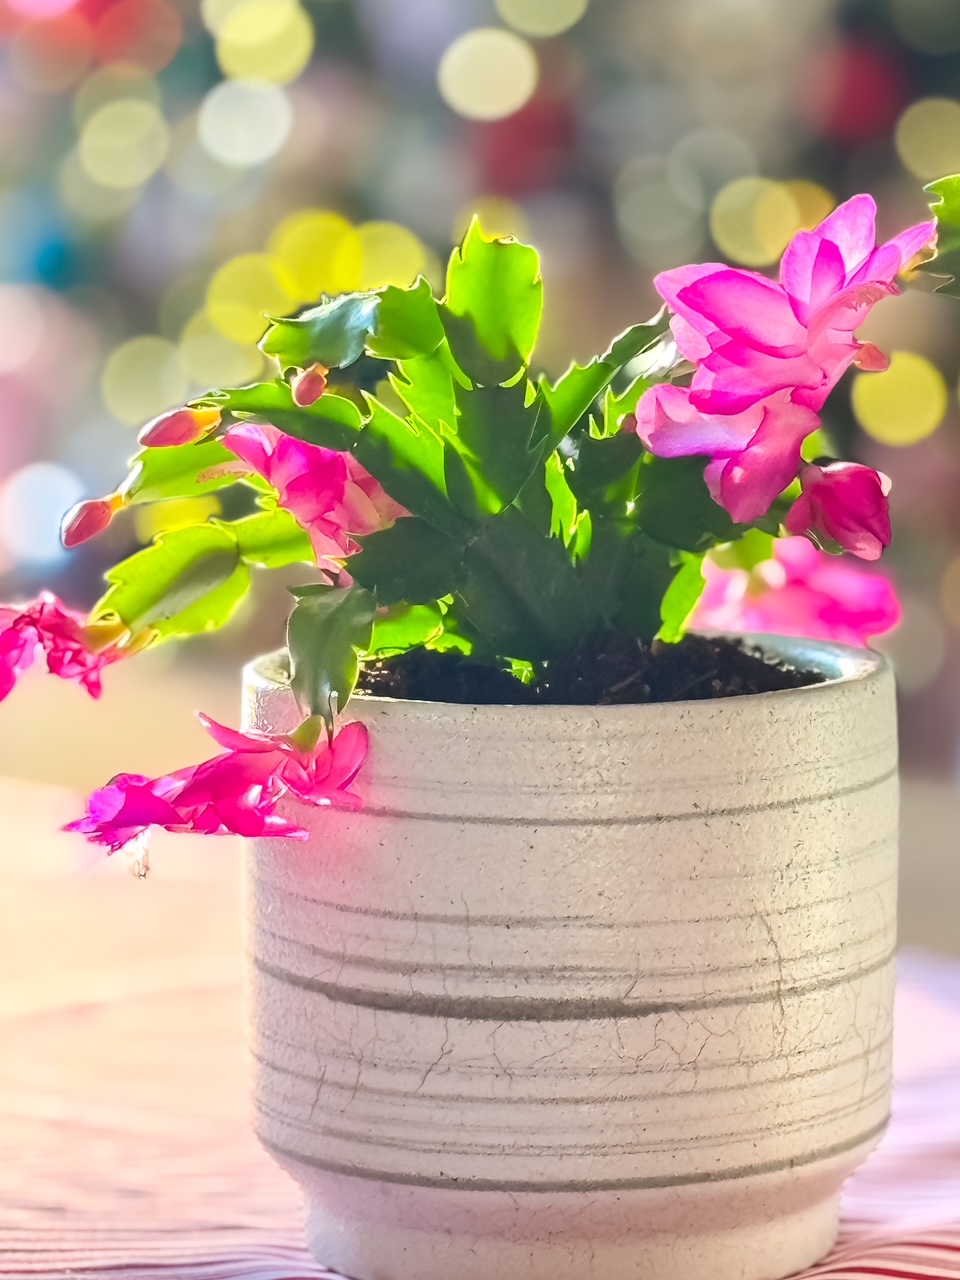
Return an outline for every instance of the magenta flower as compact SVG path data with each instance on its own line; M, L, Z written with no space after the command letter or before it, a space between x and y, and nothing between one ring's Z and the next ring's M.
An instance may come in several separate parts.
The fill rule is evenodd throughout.
M244 423L227 428L222 442L254 471L265 478L278 492L280 503L310 535L319 567L345 584L341 560L360 549L354 538L382 530L407 513L351 455L304 442L283 433L271 425Z
M713 460L705 478L715 499L739 522L763 515L800 466L799 444L819 424L816 415L843 372L853 363L870 370L884 369L886 360L873 345L859 342L852 334L878 299L899 292L894 278L935 236L936 222L918 224L878 248L875 242L876 207L871 197L861 194L841 205L813 231L799 231L783 254L779 283L752 272L717 264L688 266L660 274L654 284L673 312L671 327L680 353L696 367L689 388L658 384L643 395L638 411L638 432L650 451L665 456L707 456Z
M724 569L708 558L704 563L706 586L691 623L693 628L743 632L761 632L835 641L862 647L897 624L902 613L892 584L883 576L817 550L806 538L793 537L776 541L772 558L751 569Z
M801 464L801 443L820 424L817 415L808 407L793 402L785 389L734 414L708 414L695 409L687 389L665 383L653 388L643 396L638 407L637 431L647 448L660 457L702 455L711 457L703 474L712 497L739 523L747 523L763 515L781 492L793 481Z
M275 812L280 801L289 794L302 802L317 806L357 809L362 801L352 787L367 753L368 737L365 726L357 722L344 726L328 744L325 734L311 746L295 735L246 734L224 727L201 714L200 721L224 751L212 759L154 779L128 774L118 775L88 798L86 815L64 828L84 835L89 842L105 846L112 853L143 841L152 826L172 831L214 835L273 836L306 839L307 831ZM320 726L308 721L312 731Z
M101 696L101 669L120 658L121 652L116 644L94 650L87 619L84 615L66 608L51 592L42 592L35 601L23 606L0 606L0 702L11 692L21 674L30 667L40 653L45 653L48 670L54 675L81 684L93 698Z
M819 538L837 543L840 547L865 560L877 560L891 541L891 525L887 497L890 487L890 478L868 467L848 462L836 462L823 467L809 465L802 468L800 478L803 492L790 509L784 521L786 529L793 534L812 534Z

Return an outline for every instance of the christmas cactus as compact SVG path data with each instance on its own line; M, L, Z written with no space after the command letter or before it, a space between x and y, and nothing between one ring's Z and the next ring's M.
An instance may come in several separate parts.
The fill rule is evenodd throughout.
M99 694L103 668L159 642L217 629L229 621L249 591L253 572L310 563L315 581L295 588L288 624L289 674L304 722L289 736L243 733L203 720L221 754L158 779L122 774L94 794L74 829L112 850L138 851L149 829L302 837L285 795L313 805L357 806L354 784L368 745L359 704L347 706L365 664L416 649L453 651L515 678L517 691L597 636L614 635L648 646L677 643L690 624L817 632L859 642L894 622L897 605L885 581L832 558L841 551L873 561L891 541L886 478L866 467L825 456L819 411L846 368L883 369L885 357L853 333L878 299L898 292L897 277L932 258L939 225L941 270L953 274L960 251L960 177L933 184L936 217L876 246L874 202L855 196L812 231L799 231L784 253L779 279L709 263L665 272L654 281L666 305L657 316L618 335L603 354L553 380L532 370L544 292L536 250L510 239L486 239L475 221L450 259L442 298L426 282L328 298L298 316L271 319L259 346L278 367L272 380L210 394L147 425L127 477L112 495L80 504L64 519L63 542L70 548L103 531L121 509L245 486L249 514L172 529L108 572L106 592L86 618L51 597L0 609L0 698L42 650L50 670Z

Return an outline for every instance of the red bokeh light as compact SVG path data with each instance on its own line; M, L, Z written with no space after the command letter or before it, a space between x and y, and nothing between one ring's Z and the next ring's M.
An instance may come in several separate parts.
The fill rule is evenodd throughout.
M797 104L800 114L829 139L843 144L857 144L888 136L910 96L908 75L902 59L893 47L871 42L850 40L832 48L815 52L802 66L797 87Z
M172 60L181 44L183 36L183 24L179 12L166 0L118 0L101 14L95 28L95 42L98 59L103 63L122 62L134 64L150 72L160 71Z

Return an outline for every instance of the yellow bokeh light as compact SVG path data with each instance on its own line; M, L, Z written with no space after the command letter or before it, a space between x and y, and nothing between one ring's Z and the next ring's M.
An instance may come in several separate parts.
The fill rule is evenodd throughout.
M184 327L180 338L179 351L182 366L193 383L204 390L219 386L244 384L255 380L262 374L264 358L254 345L235 342L216 329L206 311L201 311L192 317Z
M201 18L208 31L217 36L223 24L232 12L243 4L246 0L201 0L200 9Z
M127 188L105 187L94 181L83 166L78 153L74 148L65 158L60 167L57 182L60 201L66 213L82 222L93 224L105 223L123 216L135 206L141 196L140 188Z
M314 28L308 15L295 0L245 0L229 10L217 30L216 53L218 62L225 76L236 79L251 79L285 85L297 78L309 63L314 44Z
M937 429L946 414L948 399L947 386L941 373L927 358L913 352L897 351L892 354L889 367L885 372L858 374L853 386L852 403L854 413L863 430L874 439L886 445L906 446L925 439Z
M717 194L710 211L710 229L714 240L723 253L733 261L749 266L764 266L776 261L791 237L801 225L801 215L796 201L786 185L761 177L742 177L728 184Z
M525 34L537 37L553 36L569 29L581 19L588 8L589 0L496 0L496 7L500 16L508 25Z
M903 112L896 126L895 137L896 148L904 165L919 178L927 180L960 170L960 102L943 98L926 98L913 103Z
M424 244L408 229L392 222L368 222L358 227L342 240L333 266L341 289L375 289L388 285L407 286L427 267L428 257Z
M454 242L459 243L463 238L474 215L478 217L485 236L490 238L513 237L523 240L529 233L529 221L525 212L518 204L504 197L488 197L473 202L461 209L456 218L453 229Z
M162 166L169 144L169 133L163 117L153 104L137 99L119 99L101 107L92 114L83 126L79 141L79 154L82 165L92 179L106 187L125 189L141 186Z
M796 229L814 229L836 206L836 201L832 193L819 184L806 180L787 180L783 185L793 200L797 210L798 221Z
M138 99L159 107L161 102L161 94L155 78L139 67L130 64L116 63L101 68L85 79L75 93L73 101L73 116L76 127L81 130L86 120L103 106L118 99Z
M341 267L338 274L337 257L352 229L349 220L332 211L320 209L303 209L283 219L273 231L268 244L268 253L285 267L301 301L317 301L322 293L332 293L343 288ZM356 267L350 272L350 276L359 276L362 247L356 244Z
M183 403L188 393L188 381L174 344L156 335L143 335L128 340L115 349L107 361L101 378L101 389L106 408L122 423L137 426L164 411Z
M449 46L441 58L438 70L438 85L442 97L453 110L469 119L490 120L507 117L525 105L536 89L539 73L538 61L530 45L517 34L497 28L477 28L462 35Z
M252 253L238 256L225 263L214 275L208 287L206 301L207 312L215 329L236 343L250 343L258 341L267 326L266 315L284 315L293 310L299 301L294 283L283 265L269 255Z
M942 576L940 594L942 611L953 627L960 631L960 554L950 560Z
M215 494L208 494L137 507L134 522L137 536L141 543L151 542L158 535L200 523L221 513L223 507Z

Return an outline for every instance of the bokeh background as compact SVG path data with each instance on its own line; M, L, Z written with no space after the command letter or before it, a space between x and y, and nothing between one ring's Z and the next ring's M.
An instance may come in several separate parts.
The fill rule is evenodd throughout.
M56 542L60 513L78 498L114 488L144 420L208 386L257 378L263 312L289 312L326 291L441 278L444 259L475 209L487 230L529 235L542 251L548 313L539 358L554 373L657 308L650 280L655 270L706 256L765 270L793 233L857 190L874 193L889 234L926 214L922 182L960 168L960 0L215 0L0 0L0 599L52 586L72 604L91 604L105 566L185 515L182 503L137 511L98 542L68 556ZM960 755L960 307L926 288L878 304L865 333L893 356L887 374L853 375L833 397L826 423L838 446L892 476L896 542L883 567L897 579L905 622L891 641L900 674L904 758L908 771L955 779ZM280 641L280 586L265 584L244 619L221 636L109 671L103 708L89 709L76 689L36 680L5 706L0 769L89 786L121 766L163 770L185 762L177 728L194 702L234 719L238 661ZM215 512L217 496L194 500Z

